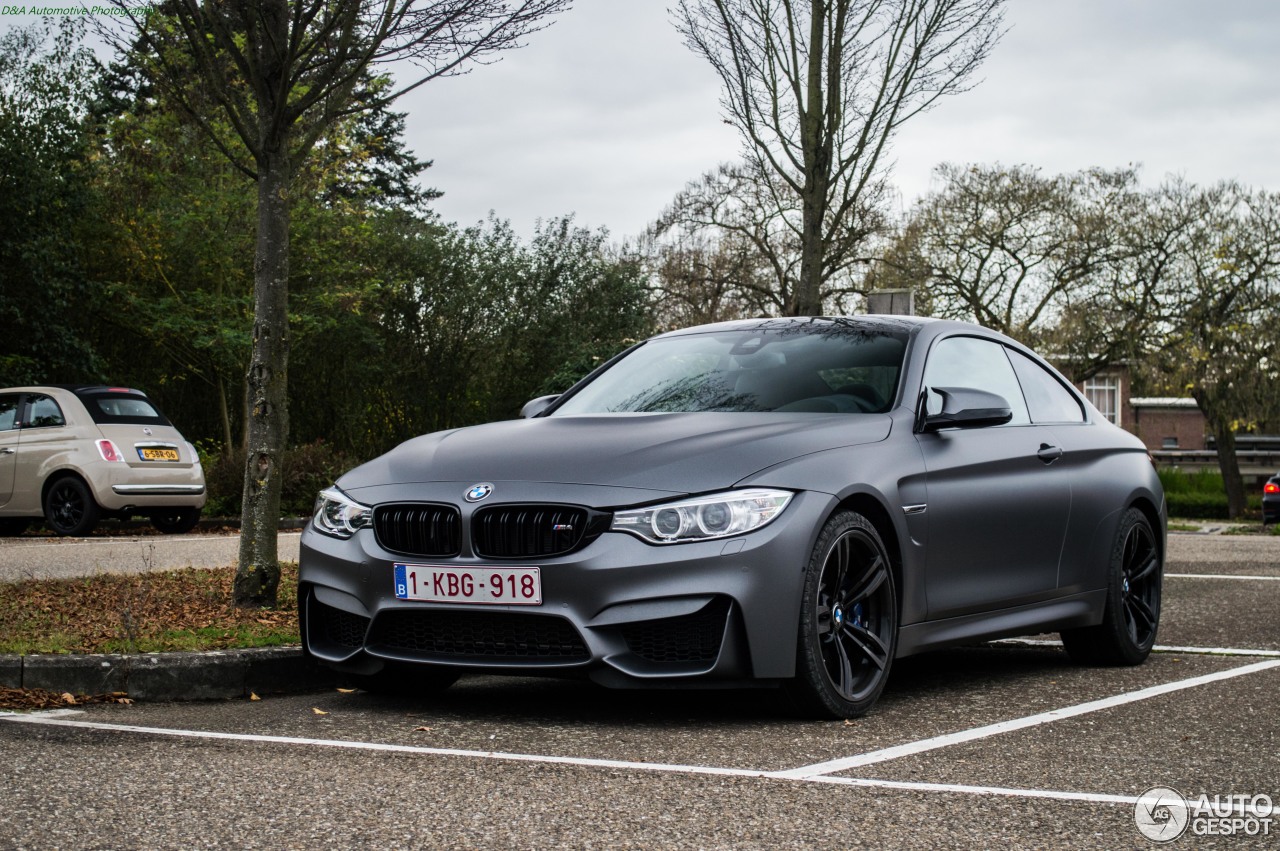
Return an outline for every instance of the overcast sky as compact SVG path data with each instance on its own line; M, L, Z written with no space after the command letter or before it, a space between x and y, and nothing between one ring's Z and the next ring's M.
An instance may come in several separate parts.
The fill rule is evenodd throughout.
M894 178L907 204L929 188L933 167L942 162L1028 163L1049 173L1140 163L1148 184L1174 172L1202 184L1232 177L1252 186L1280 191L1280 2L1274 0L1010 0L1006 20L1011 29L978 73L981 82L971 91L951 98L906 126L893 147ZM470 225L493 211L527 235L536 220L575 212L579 224L608 228L616 239L634 235L661 212L685 183L740 153L740 139L721 119L718 81L708 66L681 43L662 0L577 0L576 6L520 49L463 77L434 81L399 102L408 115L408 142L418 155L435 163L423 182L446 193L434 206L446 219Z

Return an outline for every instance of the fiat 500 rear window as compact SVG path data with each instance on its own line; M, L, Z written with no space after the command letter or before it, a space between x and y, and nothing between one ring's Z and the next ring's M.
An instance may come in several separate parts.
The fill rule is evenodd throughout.
M100 393L82 397L85 404L93 420L98 423L144 424L168 426L169 422L148 400L140 396L129 394Z

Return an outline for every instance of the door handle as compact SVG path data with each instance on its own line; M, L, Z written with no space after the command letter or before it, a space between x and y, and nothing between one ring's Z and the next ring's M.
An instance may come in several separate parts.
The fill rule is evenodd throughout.
M1040 460L1046 464L1051 464L1063 455L1063 448L1042 443L1037 453Z
M0 455L11 455L16 453L16 450L13 448L5 448L0 450Z

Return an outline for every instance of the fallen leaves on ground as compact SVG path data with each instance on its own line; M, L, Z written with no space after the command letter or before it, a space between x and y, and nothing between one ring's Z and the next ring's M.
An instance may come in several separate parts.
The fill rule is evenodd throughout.
M0 709L17 710L42 710L73 707L90 704L111 703L129 704L133 701L123 692L95 695L74 695L68 692L59 692L40 689L0 688Z
M193 568L126 575L106 574L74 579L25 580L17 583L0 583L0 653L106 653L220 649L297 642L296 564L283 562L277 609L237 609L233 604L234 568Z

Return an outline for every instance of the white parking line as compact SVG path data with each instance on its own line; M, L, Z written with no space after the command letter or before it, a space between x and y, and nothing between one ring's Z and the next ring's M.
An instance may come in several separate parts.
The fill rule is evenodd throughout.
M911 791L1057 800L1101 804L1135 804L1139 798L1133 796L1027 789L836 777L821 775L794 777L788 772L781 772L587 758L551 756L400 745L381 743L201 731L68 720L65 716L81 711L64 709L32 714L0 714L1 721L93 730L198 739L322 747L352 750L457 757L651 772L736 777Z
M1210 683L1246 675L1280 666L1280 660L1270 660L1197 677L1163 684L1074 706L1057 709L1018 719L993 724L848 757L837 759L776 773L775 776L797 779L810 779L818 775L832 774L1006 733L1119 706Z
M306 738L148 727L73 720L41 714L0 716L1 721L93 730L200 739L295 745L393 753L464 757L510 761L573 765L587 767L655 771L674 773L748 777L769 777L771 772L756 770L639 762L581 757L566 757L390 744L386 743Z
M1195 574L1165 573L1164 577L1169 578L1210 579L1224 579L1241 580L1264 581L1280 581L1280 576L1237 575L1235 574Z
M75 720L65 717L79 710L56 710L44 713L0 715L1 722L196 739L323 747L350 750L467 758L693 775L738 777L913 791L1056 800L1112 805L1137 803L1137 797L1108 794L839 777L832 774L1102 710L1206 684L1280 667L1280 660L1272 660L1166 684L1070 707L835 760L782 771L770 771L579 757L555 756L389 744L381 743L147 727Z
M821 775L799 779L809 782L870 788L883 788L906 791L941 792L987 796L997 796L1038 799L1047 799L1100 804L1117 804L1134 805L1140 799L1136 796L1115 795L1100 793L1085 793L1050 790L1025 789L966 785L840 777Z
M1280 657L1280 650L1186 646L1154 645L1153 652L1198 655L1259 657ZM1061 648L1063 643L1059 640L1047 639L1010 638L991 641L992 645Z

